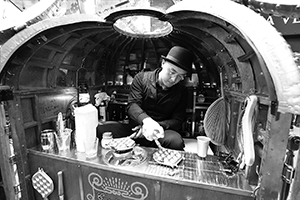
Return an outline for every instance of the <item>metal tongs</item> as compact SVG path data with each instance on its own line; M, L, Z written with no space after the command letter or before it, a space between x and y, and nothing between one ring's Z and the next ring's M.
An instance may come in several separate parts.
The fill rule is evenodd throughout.
M135 132L131 135L128 137L133 138L137 135L135 134L138 134L141 128L142 127L136 127ZM154 140L156 144L159 149L163 149L163 148L159 141L158 142L158 138L155 138ZM158 133L158 131L155 131L155 133Z
M154 140L159 149L163 149L162 145L161 144L158 140L157 138L155 139Z
M156 144L159 149L164 149L161 144L158 140L158 138L155 138L154 140ZM156 134L159 132L156 130L153 132Z

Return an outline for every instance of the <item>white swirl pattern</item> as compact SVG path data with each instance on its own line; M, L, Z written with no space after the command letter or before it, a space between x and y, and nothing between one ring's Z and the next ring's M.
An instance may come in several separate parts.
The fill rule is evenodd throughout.
M87 194L87 199L89 200L100 199L104 199L103 194L113 195L133 200L143 200L147 198L149 193L148 189L143 183L139 182L134 182L130 184L126 181L122 181L121 178L111 177L106 177L102 178L98 173L93 172L91 173L90 173L88 177L88 181L90 185L92 188L93 193L91 194ZM102 194L100 195L96 192L99 192L104 193Z

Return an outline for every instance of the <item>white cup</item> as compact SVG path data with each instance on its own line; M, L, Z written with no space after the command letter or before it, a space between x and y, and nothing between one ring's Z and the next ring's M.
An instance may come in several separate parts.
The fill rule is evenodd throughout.
M86 158L91 159L97 157L98 147L99 140L97 137L92 141L90 141L86 139L84 141L84 145Z
M209 142L212 140L208 137L204 136L197 136L197 153L199 157L205 158L207 155L209 144Z

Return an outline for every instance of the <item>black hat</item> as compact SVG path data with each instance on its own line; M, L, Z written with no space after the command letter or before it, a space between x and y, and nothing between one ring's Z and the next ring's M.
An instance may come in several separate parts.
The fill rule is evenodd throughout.
M167 56L168 57L162 56L160 56L164 59L169 62L186 71L190 74L192 71L193 54L188 50L182 47L178 46L175 46L171 48Z

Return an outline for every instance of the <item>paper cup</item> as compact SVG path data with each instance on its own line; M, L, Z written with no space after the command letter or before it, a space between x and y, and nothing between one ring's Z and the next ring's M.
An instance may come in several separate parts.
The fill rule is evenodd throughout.
M209 143L211 140L211 139L205 136L197 136L197 153L199 157L205 158L207 155L209 144Z

